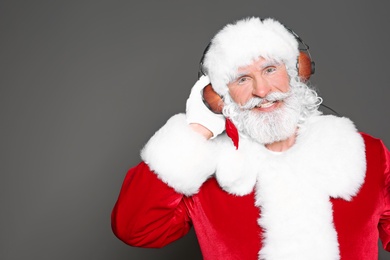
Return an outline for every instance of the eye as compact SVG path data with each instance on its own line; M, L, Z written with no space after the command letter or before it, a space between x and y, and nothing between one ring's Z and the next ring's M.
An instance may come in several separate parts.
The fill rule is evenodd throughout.
M269 66L265 68L264 71L267 75L268 74L272 73L276 71L276 67L274 66Z
M247 80L248 82L248 78L246 77L240 77L237 81L238 84L242 84L246 82Z

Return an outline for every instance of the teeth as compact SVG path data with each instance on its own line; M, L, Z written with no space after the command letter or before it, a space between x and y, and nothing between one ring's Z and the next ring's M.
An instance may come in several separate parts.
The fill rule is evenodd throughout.
M267 108L271 106L276 102L274 101L272 102L268 102L260 104L258 107L263 108Z

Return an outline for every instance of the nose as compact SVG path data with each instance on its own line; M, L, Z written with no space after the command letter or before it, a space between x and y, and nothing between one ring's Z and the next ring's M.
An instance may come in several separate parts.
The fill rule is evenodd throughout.
M253 86L252 94L255 96L262 98L266 97L270 92L271 90L271 86L270 82L269 82L261 76L257 76L254 81Z

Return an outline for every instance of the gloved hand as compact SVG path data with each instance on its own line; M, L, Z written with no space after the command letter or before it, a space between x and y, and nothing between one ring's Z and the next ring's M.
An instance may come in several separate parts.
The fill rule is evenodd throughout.
M186 103L186 116L188 124L193 123L199 124L205 127L212 132L214 138L225 130L225 117L221 114L216 114L209 109L203 102L202 95L203 89L210 83L209 76L202 76L195 84L192 88L190 95Z

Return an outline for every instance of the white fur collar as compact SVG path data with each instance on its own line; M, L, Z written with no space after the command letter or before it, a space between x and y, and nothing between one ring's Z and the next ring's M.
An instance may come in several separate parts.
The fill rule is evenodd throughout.
M270 151L263 146L251 140L240 137L240 144L238 150L233 147L227 137L215 141L220 143L220 155L217 166L216 175L218 181L222 188L232 194L241 195L249 194L253 190L258 176L267 167L272 167L281 162L297 166L302 171L308 172L307 179L317 183L316 186L321 187L332 197L339 197L348 200L357 193L365 175L365 149L363 139L349 119L330 116L313 116L299 130L296 142L290 149L282 153L275 153Z
M333 225L332 208L329 197L337 197L349 200L357 194L364 180L366 166L364 141L349 119L330 116L312 116L299 130L296 142L288 151L281 153L272 153L263 146L249 139L241 139L237 151L229 137L223 135L210 141L205 140L190 130L186 124L184 115L176 115L161 129L155 134L142 151L142 157L162 180L179 192L189 196L196 193L204 181L215 173L216 178L220 186L229 193L242 196L256 190L256 206L261 207L261 217L258 222L264 231L263 247L259 254L259 259L286 259L291 260L322 259L326 260L339 259L339 252L336 232Z

